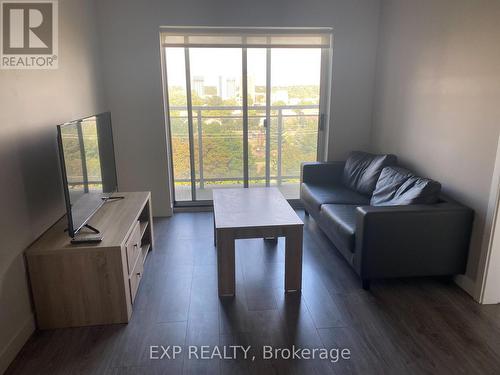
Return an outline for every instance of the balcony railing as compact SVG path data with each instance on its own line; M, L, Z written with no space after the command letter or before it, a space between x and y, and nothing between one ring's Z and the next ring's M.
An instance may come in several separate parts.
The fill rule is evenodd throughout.
M275 105L270 107L270 118L271 124L266 124L266 106L249 106L248 110L249 128L248 126L249 152L256 152L255 138L264 136L265 153L261 156L265 163L265 173L249 173L248 179L250 183L260 183L269 185L272 180L278 187L284 183L297 183L300 176L300 162L305 160L298 161L290 166L290 157L301 157L297 153L310 160L316 160L319 113L319 105ZM242 106L193 106L193 132L198 136L193 136L193 145L196 149L197 168L195 180L197 188L204 189L207 183L224 183L243 184L244 180L243 174L238 171L226 171L219 176L211 172L207 177L204 147L204 138L232 139L236 142L243 139L243 129L242 125L234 126L226 132L208 135L204 133L204 128L212 122L220 122L236 120L242 120ZM177 122L177 132L172 131L172 139L181 139L185 142L189 141L187 108L182 106L171 106L170 111L170 119L171 125ZM299 145L287 155L284 149L284 138L287 133L294 133L292 137L288 137L287 142L299 142L306 139L309 143L307 150L302 149ZM191 179L187 171L175 170L175 154L174 159L174 175L176 184L185 184L190 183ZM271 168L271 147L273 147L273 168ZM289 161L287 168L283 165L285 161ZM256 165L249 165L249 170L253 169Z

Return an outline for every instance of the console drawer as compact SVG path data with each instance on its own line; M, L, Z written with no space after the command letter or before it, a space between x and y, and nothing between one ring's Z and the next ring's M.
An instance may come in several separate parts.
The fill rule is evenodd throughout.
M138 258L141 253L141 237L139 221L137 221L134 225L133 229L125 245L126 249L127 259L127 263L129 275L131 274L133 269L137 262Z
M143 266L143 262L139 259L136 264L134 270L131 272L129 281L130 285L130 290L132 304L134 301L136 296L140 281L141 281L144 270Z

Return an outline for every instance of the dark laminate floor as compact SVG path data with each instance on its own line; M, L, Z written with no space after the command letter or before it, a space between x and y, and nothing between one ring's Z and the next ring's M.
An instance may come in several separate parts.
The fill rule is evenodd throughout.
M305 218L303 284L302 295L283 295L284 252L282 239L277 245L261 240L237 241L237 296L233 299L219 301L217 295L216 256L212 241L212 213L181 213L170 219L155 220L156 250L150 254L131 322L127 325L119 325L46 331L35 334L8 370L9 374L270 374L495 374L500 372L500 306L480 306L454 285L441 280L418 279L374 282L370 293L363 291L356 276L316 226L313 219ZM175 360L149 360L149 345L251 345L258 360L189 360L185 354ZM324 360L283 361L259 359L262 345L285 347L294 344L301 347L350 348L351 360L334 363Z

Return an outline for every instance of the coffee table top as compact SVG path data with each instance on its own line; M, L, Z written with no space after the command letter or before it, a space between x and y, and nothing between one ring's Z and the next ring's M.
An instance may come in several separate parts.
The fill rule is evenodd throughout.
M215 221L216 228L238 228L284 226L292 226L303 225L302 221L291 207L278 189L273 187L266 188L252 188L222 189L213 191L213 198Z

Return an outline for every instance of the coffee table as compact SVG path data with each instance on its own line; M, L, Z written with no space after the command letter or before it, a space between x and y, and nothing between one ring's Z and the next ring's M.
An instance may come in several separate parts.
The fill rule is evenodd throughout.
M213 191L214 217L214 242L217 246L218 288L219 296L233 296L235 292L235 239L241 239L256 238L285 237L285 292L301 291L302 266L303 223L277 188L268 188L254 188L222 189Z

